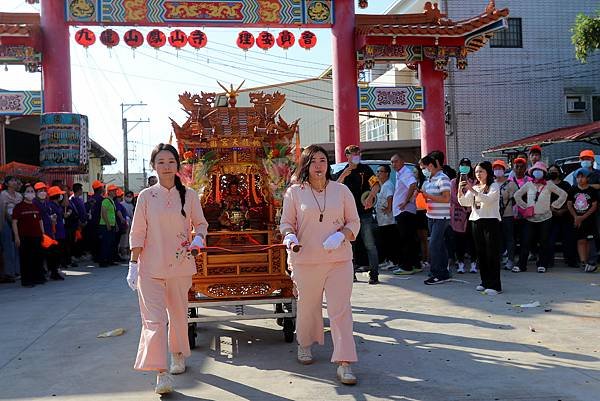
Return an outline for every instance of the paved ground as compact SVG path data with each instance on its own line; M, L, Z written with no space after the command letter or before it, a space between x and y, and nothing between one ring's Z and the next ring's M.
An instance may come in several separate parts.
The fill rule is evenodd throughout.
M331 351L330 336L324 347L315 348L316 363L308 367L295 362L295 346L284 342L281 331L273 320L203 325L199 332L199 346L188 361L188 373L176 377L177 392L164 399L181 400L406 400L543 401L600 400L600 274L585 274L574 269L558 268L548 274L503 272L505 293L495 297L481 295L474 290L479 277L469 274L455 277L465 281L430 287L422 284L423 274L405 280L383 273L380 286L369 286L364 276L355 286L354 297L355 335L360 361L354 369L360 381L356 387L341 386L334 380L334 368L328 361ZM5 284L0 286L0 400L158 400L153 393L154 375L132 371L139 333L139 318L136 297L125 285L126 266L103 269L85 267L67 272L67 280L27 289ZM128 331L121 337L96 339L97 333L123 326ZM514 305L539 300L540 308L520 309Z

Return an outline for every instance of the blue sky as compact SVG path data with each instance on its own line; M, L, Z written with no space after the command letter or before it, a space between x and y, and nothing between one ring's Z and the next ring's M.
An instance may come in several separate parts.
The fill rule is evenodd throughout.
M182 124L186 115L179 109L178 96L182 92L219 91L217 80L227 86L231 83L237 86L245 79L245 88L316 77L331 64L331 35L328 29L312 30L318 35L318 43L314 49L307 51L295 46L286 52L276 47L266 52L254 48L245 54L234 45L239 29L207 28L203 29L209 39L207 47L199 51L187 47L179 52L167 45L157 52L146 44L134 51L122 43L110 51L98 41L86 50L72 40L76 28L71 28L71 56L73 111L89 116L91 137L112 153L119 160L116 165L107 168L107 172L122 171L121 103L147 103L146 107L134 107L124 115L130 120L141 120L150 119L150 123L140 124L129 132L130 172L141 172L143 160L148 158L152 148L157 143L167 141L171 132L169 117ZM23 66L8 66L8 72L0 71L0 88L12 90L26 89L39 90L41 86L41 74L26 73ZM39 12L40 4L29 5L23 0L1 0L0 12ZM382 13L395 0L371 0L367 13ZM112 28L122 35L129 27ZM98 26L92 28L98 38L102 29ZM273 28L272 33L276 36L279 30ZM144 36L149 29L141 28ZM257 34L260 29L248 29ZM184 32L191 32L191 28L184 28ZM293 30L297 35L302 30Z

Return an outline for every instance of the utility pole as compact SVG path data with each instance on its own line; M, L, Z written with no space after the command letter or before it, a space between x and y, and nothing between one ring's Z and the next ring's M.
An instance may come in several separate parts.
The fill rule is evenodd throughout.
M128 121L124 116L125 112L136 106L146 106L148 105L141 102L134 104L121 104L122 129L123 131L123 152L124 172L123 170L124 178L124 187L125 191L129 190L129 179L128 156L128 133L141 123L146 123L151 121L149 119L143 120L134 120ZM131 129L128 129L128 123L136 123Z

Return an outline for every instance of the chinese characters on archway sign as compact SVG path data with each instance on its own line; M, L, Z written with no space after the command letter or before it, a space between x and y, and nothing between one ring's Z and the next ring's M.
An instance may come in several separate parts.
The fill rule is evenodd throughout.
M401 90L400 91L396 90L377 90L377 96L376 105L392 105L405 106L407 105L406 92Z

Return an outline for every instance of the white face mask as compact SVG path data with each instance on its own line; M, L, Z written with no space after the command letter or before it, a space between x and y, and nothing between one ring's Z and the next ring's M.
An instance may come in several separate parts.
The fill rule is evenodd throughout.
M500 169L496 169L498 170L494 170L494 176L496 177L500 177L504 176L504 170Z
M39 191L37 195L39 199L44 200L46 199L47 195L48 194L44 191Z
M359 164L361 160L361 156L357 155L353 156L352 155L351 162L354 164Z
M29 192L24 194L24 198L29 201L32 201L35 197L35 193L34 193Z

